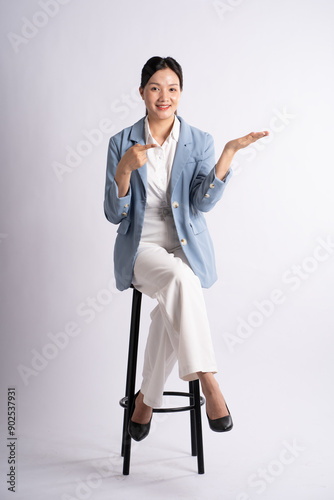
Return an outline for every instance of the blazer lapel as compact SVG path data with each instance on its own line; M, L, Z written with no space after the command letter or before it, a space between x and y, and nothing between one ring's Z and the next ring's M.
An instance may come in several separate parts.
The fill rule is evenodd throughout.
M138 143L144 145L145 145L145 134L144 123L145 117L143 117L133 125L130 133L129 140L133 141L133 145ZM147 166L146 162L143 166L136 170L133 174L137 174L141 180L144 186L146 193L147 185Z
M183 168L187 161L191 153L192 149L192 139L190 126L179 116L176 117L181 121L180 129L180 133L178 143L176 149L174 160L172 168L170 189L170 193L172 197L172 195Z

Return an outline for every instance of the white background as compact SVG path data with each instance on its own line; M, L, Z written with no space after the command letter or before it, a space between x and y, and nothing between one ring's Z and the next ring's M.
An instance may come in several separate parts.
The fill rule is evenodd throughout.
M0 234L1 278L1 498L14 498L7 490L7 387L17 388L16 499L99 499L158 498L246 500L262 499L331 500L334 496L332 431L334 414L332 391L333 277L334 265L332 123L333 97L333 3L329 0L207 0L154 1L66 0L1 0L1 99L1 211ZM117 402L124 395L131 291L117 292L114 287L112 254L116 228L104 218L103 203L108 137L141 118L146 111L138 93L142 66L153 55L175 57L184 70L184 90L177 113L189 123L214 135L217 160L226 142L256 130L270 130L270 136L235 156L232 178L219 204L207 217L216 252L219 281L205 293L219 369L217 376L234 421L234 429L226 435L212 434L202 411L206 475L197 476L196 459L190 456L188 414L155 416L150 437L133 447L130 477L123 477L120 452L122 411ZM143 350L153 301L143 298L138 378L139 385ZM174 371L166 388L188 389ZM66 164L66 155L76 149L76 166ZM57 347L51 337L62 332L63 348Z

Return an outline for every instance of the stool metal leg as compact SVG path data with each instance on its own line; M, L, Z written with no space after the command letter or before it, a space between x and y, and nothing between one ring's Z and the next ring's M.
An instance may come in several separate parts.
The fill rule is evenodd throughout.
M190 418L191 440L191 450L192 456L197 456L197 452L196 431L196 422L195 409L190 410ZM189 392L191 395L189 399L190 401L190 405L194 405L194 394L193 381L189 381Z
M130 331L128 362L127 371L126 388L127 406L124 412L122 446L122 456L124 457L123 466L123 475L128 475L130 467L131 442L131 438L128 432L128 423L130 418L130 414L134 398L135 387L138 346L139 330L142 293L135 289L133 291L132 307Z
M201 411L200 396L199 383L198 379L191 382L192 386L192 391L194 395L194 400L195 406L194 410L195 418L196 440L197 455L198 471L199 474L204 474L204 462L203 445L202 434Z

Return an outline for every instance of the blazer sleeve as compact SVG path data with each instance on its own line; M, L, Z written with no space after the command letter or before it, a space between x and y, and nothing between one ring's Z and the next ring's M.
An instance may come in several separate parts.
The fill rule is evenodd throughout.
M127 217L130 209L131 199L131 184L129 190L126 196L120 198L118 195L118 188L115 178L117 166L121 158L120 153L115 142L114 137L111 137L109 141L107 161L107 165L105 189L104 212L107 219L112 223L117 224Z
M229 169L222 180L216 177L215 168L215 155L213 137L207 133L205 135L205 143L203 157L201 161L200 169L193 182L190 189L190 202L194 209L199 211L206 212L212 209L221 198L225 188L232 175L232 170Z

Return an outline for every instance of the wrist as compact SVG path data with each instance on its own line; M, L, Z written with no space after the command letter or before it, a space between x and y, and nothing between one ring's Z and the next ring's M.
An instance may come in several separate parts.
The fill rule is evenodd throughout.
M117 172L119 175L126 176L130 176L131 174L131 169L128 168L126 164L123 164L120 162L117 167Z
M228 142L225 146L223 150L223 154L224 153L230 156L234 156L234 155L238 150L234 147Z

